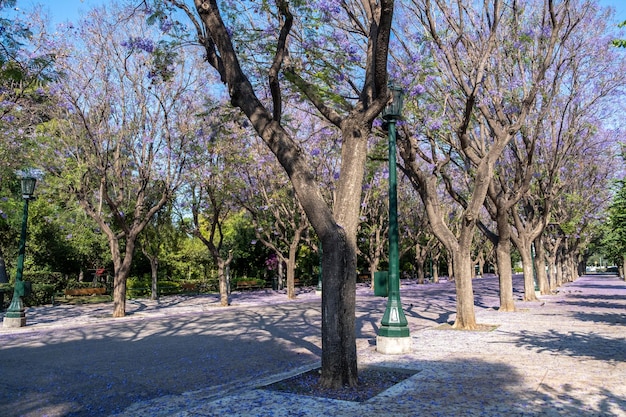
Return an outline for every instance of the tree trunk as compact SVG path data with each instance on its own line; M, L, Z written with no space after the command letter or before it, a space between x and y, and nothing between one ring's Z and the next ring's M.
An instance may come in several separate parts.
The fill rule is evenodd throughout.
M127 262L125 257L124 261L118 261L118 264L114 259L114 266L115 270L114 273L113 306L113 317L118 318L125 316L126 294L126 287L127 279L130 273L130 262Z
M543 240L540 235L535 241L535 256L534 263L540 294L547 295L551 292L546 270L546 256L545 249L543 244Z
M562 286L564 281L563 278L563 266L562 268L563 258L562 251L559 251L562 253L559 253L556 259L557 259L555 267L556 273L556 283L557 287L561 287Z
M480 256L478 260L478 269L477 276L480 277L483 275L484 265L485 261L483 256Z
M227 266L229 262L224 260L221 258L217 260L218 268L218 278L220 297L220 306L225 307L230 305L230 295L228 289L228 282L229 278L226 273Z
M372 290L376 289L375 288L375 279L374 277L375 273L378 269L378 267L380 262L380 258L378 257L373 258L375 259L370 259L369 267L370 277L370 285Z
M356 251L350 247L343 230L339 229L323 240L324 253L323 262L322 311L335 313L322 315L322 369L320 384L327 388L338 388L346 385L355 386L358 380L356 344L355 318L356 264Z
M141 249L143 254L149 261L151 269L151 293L150 300L158 300L158 288L157 284L158 274L158 256L153 255L146 249L146 245L140 244Z
M287 264L287 298L291 300L296 298L295 287L295 278L296 256L299 246L298 243L290 245Z
M499 281L500 303L499 311L507 312L511 312L515 311L515 307L513 295L512 269L511 258L511 244L510 239L502 237L502 234L496 246L496 258Z
M453 254L453 259L456 293L457 298L456 319L453 327L458 329L471 330L476 329L477 325L475 317L474 301L474 297L472 279L472 271L471 256L468 244L468 248L462 247Z
M427 247L424 247L419 244L415 244L415 263L417 270L417 280L418 284L423 284L425 281L425 268L424 268L426 260L428 256L428 251Z
M422 262L417 262L417 266L416 264L417 270L417 283L420 284L424 284L425 280L425 276L424 263Z
M322 311L335 313L322 315L322 371L320 385L327 388L338 388L342 386L356 386L358 382L355 317L356 296L357 248L356 238L359 221L363 176L367 153L367 138L369 131L363 129L358 120L346 119L342 126L342 171L338 182L334 208L335 225L326 229L327 233L321 233L324 250L322 300ZM317 228L318 236L321 229Z
M433 259L432 267L433 283L438 283L439 281L439 260L437 257L434 261Z
M535 293L535 289L534 266L532 259L530 245L525 245L526 242L518 247L522 260L524 280L524 294L523 301L536 301L538 300Z
M124 256L123 259L120 250L119 241L112 233L108 235L114 266L113 310L113 317L117 318L125 316L125 312L127 285L127 280L129 276L133 257L136 239L136 235L126 236Z
M151 300L158 300L159 296L158 295L158 288L157 284L158 274L158 257L154 256L149 257L151 269Z

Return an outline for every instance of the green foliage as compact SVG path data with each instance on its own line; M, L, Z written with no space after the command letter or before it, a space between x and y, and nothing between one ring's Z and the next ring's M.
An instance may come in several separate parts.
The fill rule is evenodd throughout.
M622 48L626 48L626 40L613 40L612 43L614 46Z
M25 271L24 273L23 280L31 282L32 286L32 291L30 295L23 298L23 301L26 306L33 306L46 304L50 304L55 294L63 290L67 283L67 278L63 275L59 273L42 270L43 271ZM13 289L11 289L10 296L12 296Z
M612 41L613 46L622 48L626 48L626 40L622 39L617 39ZM621 28L626 27L626 21L625 21L617 25Z
M263 262L268 258L270 252L267 247L259 242L257 242L253 223L248 215L244 211L240 211L229 218L224 224L225 246L232 248L233 252L233 260L230 265L231 269L231 275L239 277L259 277L264 275L266 269Z
M626 252L626 181L622 180L617 183L618 188L614 196L608 212L609 216L603 227L604 233L602 243L607 257L614 263L620 265L623 263L623 256Z

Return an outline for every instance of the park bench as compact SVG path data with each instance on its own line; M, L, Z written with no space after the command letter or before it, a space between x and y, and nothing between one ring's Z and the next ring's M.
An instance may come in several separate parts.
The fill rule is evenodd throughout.
M181 286L183 292L192 293L197 293L198 291L198 284L196 283L182 283Z
M100 296L107 295L107 289L104 287L91 287L87 288L78 288L66 289L62 291L58 291L53 294L51 298L51 302L53 305L57 302L61 300L67 301L72 298L81 299L79 298L85 297Z
M79 288L67 289L64 291L64 295L69 296L81 296L102 295L106 295L106 288L102 287L96 287L94 288Z
M264 287L257 281L253 280L239 280L241 281L236 281L236 290L253 289L259 289Z
M371 277L370 273L359 273L357 276L357 283L370 283L371 281Z

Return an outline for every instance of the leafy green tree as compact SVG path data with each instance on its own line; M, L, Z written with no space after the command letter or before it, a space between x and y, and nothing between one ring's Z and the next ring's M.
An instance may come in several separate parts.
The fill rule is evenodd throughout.
M151 286L150 297L153 301L158 299L158 273L162 255L172 243L171 240L177 237L173 221L172 205L173 201L170 201L159 211L155 214L142 233L138 241L141 251L149 262L151 274Z
M27 16L23 19L20 15L10 18L3 16L4 12L16 5L16 0L2 0L0 4L0 136L0 195L9 199L19 194L19 183L15 177L15 170L32 167L34 154L29 151L34 148L32 133L37 126L48 118L46 109L49 102L45 86L57 76L54 70L54 56L41 50L35 35L42 22L34 16ZM12 229L12 225L5 220L12 215L0 208L0 283L8 281L5 257L11 257L12 236L19 232L19 223L16 229Z
M230 266L233 277L252 277L265 279L267 274L267 269L265 263L270 254L269 249L264 245L258 242L254 223L249 213L244 210L240 210L229 217L224 223L224 236L227 246L233 249L233 260Z
M616 189L610 206L608 212L609 216L605 224L603 242L604 250L608 258L620 268L620 277L626 277L624 265L626 265L626 180L621 180L616 182Z

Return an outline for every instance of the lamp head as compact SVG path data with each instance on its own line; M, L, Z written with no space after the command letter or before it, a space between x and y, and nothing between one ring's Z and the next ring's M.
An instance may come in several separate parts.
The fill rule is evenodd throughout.
M391 91L392 97L391 101L389 102L383 110L382 115L383 119L388 120L396 120L401 118L401 114L403 105L403 100L404 92L402 88L390 83L387 88Z
M22 195L24 199L30 199L34 193L35 186L36 182L36 178L35 178L31 176L25 176L21 178L21 185Z

